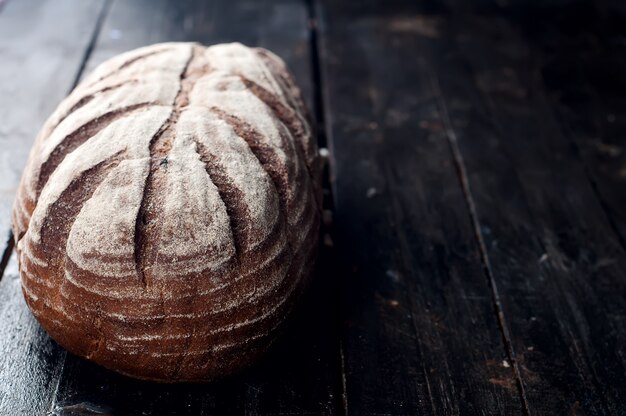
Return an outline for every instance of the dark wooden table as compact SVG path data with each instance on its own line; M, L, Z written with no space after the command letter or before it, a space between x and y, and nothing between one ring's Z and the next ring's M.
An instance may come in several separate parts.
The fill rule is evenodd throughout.
M619 0L438 0L309 0L127 0L1 0L0 5L0 240L2 278L0 282L0 415L142 415L165 414L265 415L328 414L371 415L626 415L626 3ZM208 385L162 385L128 379L67 354L41 330L22 300L16 262L10 242L10 207L29 148L44 119L82 76L100 62L123 51L160 41L239 42L267 47L282 56L294 71L316 120L320 145L329 149L325 202L327 210L322 256L315 281L286 334L262 361L241 375Z

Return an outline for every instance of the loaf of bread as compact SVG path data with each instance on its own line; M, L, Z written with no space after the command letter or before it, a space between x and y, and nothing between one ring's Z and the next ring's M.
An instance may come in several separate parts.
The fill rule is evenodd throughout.
M248 365L267 349L278 333L310 277L317 252L320 204L319 156L299 90L281 60L267 50L230 43L208 47L192 43L164 43L142 48L117 56L98 67L59 106L41 129L25 169L12 215L23 292L31 311L51 337L72 353L129 376L166 382L210 380L228 375Z

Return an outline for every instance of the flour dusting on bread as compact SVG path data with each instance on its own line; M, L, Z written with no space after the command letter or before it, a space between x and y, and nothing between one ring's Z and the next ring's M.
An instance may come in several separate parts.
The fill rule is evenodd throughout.
M300 93L283 62L269 51L234 43L207 47L192 43L165 43L142 48L117 56L98 67L61 103L43 127L35 143L23 176L12 216L25 297L33 313L54 339L71 351L124 374L161 381L193 381L214 379L242 368L267 349L311 275L317 247L320 196L319 157Z

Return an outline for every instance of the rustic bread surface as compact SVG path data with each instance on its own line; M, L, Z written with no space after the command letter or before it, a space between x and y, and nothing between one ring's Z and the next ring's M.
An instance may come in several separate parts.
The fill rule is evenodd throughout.
M150 46L122 54L102 64L67 97L46 122L34 145L18 191L13 217L23 292L30 309L49 334L69 351L122 373L139 378L173 382L210 380L234 372L250 363L269 346L311 274L316 253L319 224L319 159L300 93L281 59L263 49L228 43L209 47L191 43L170 43Z

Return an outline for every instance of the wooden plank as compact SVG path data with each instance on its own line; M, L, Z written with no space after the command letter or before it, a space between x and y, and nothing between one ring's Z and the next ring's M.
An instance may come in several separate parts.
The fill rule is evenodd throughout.
M623 350L626 340L626 328L623 313L626 309L626 259L624 251L576 156L553 114L544 88L538 75L537 56L510 21L500 17L481 17L462 14L439 29L446 40L434 43L433 70L438 76L450 120L447 133L457 139L464 163L480 230L492 268L524 387L530 414L622 415L626 410L626 365Z
M516 414L521 412L522 403L494 312L494 300L484 272L466 204L438 108L438 97L422 52L426 39L437 35L435 23L411 9L389 10L384 3L369 4L363 15L356 10L346 13L346 2L322 1L323 24L321 30L325 86L335 193L338 254L349 263L344 283L345 324L342 339L345 374L345 400L347 414Z
M0 12L0 50L3 54L0 69L0 107L0 156L0 251L7 254L10 224L10 211L17 184L31 144L39 128L50 112L71 87L91 37L94 26L103 8L103 1L86 2L75 0L48 1L20 0L2 4ZM46 414L58 375L59 364L62 359L59 348L45 335L28 310L22 297L14 258L0 282L0 415Z
M114 414L335 414L340 404L340 369L337 332L332 309L327 303L333 292L332 272L324 258L330 254L323 253L315 283L287 333L261 362L242 374L221 382L204 385L170 386L132 380L69 355L64 366L53 408L58 413L78 411L107 412ZM238 2L235 7L229 0L176 2L159 1L114 2L87 67L92 68L98 63L121 52L151 43L166 41L198 41L206 44L235 41L267 47L282 56L294 72L309 102L312 95L308 44L307 11L304 3L281 0L260 3L255 1Z
M54 392L64 357L60 347L50 339L30 313L22 295L16 259L14 254L0 283L0 415L24 415L45 414L50 409L52 396Z
M68 92L71 87L87 46L91 38L94 26L105 1L82 2L75 0L47 1L21 0L5 2L0 10L0 50L2 54L2 64L0 68L0 94L2 98L0 116L0 147L2 151L0 161L0 253L4 253L9 241L11 208L17 185L31 145L40 127L57 104Z
M626 55L622 40L626 23L626 7L616 2L604 4L588 2L576 7L572 6L537 15L533 20L533 30L522 30L537 55L537 65L564 134L569 138L585 164L586 172L624 246L626 245L626 144L623 139L626 129ZM525 21L523 29L529 25Z

